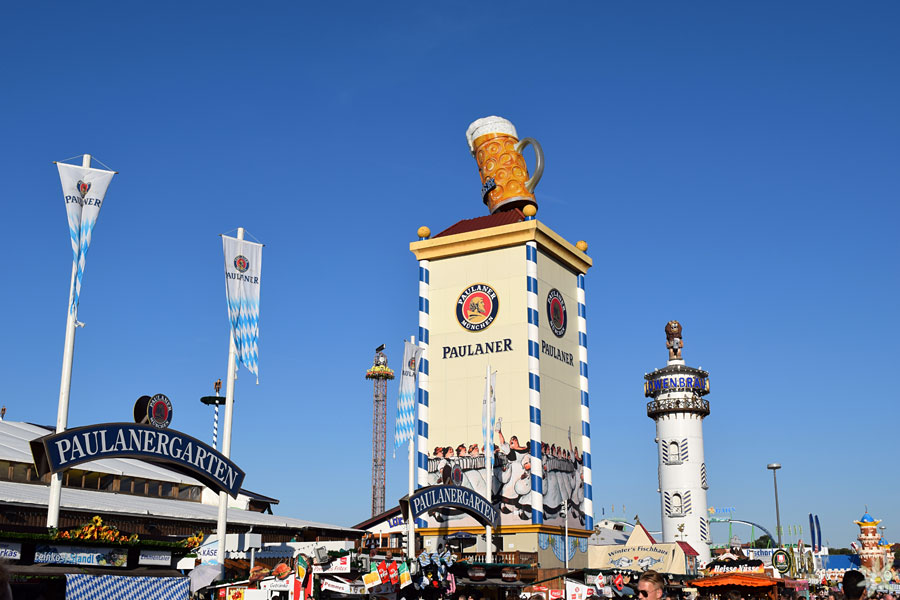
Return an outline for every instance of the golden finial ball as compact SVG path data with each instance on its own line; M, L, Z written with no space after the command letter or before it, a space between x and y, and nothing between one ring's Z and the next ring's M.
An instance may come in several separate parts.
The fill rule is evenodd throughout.
M417 234L419 238L429 238L431 234L431 230L426 226L423 226L419 228L418 227Z
M534 205L529 204L524 207L522 211L525 216L528 217L533 217L536 215L537 209Z
M582 252L586 252L588 249L588 243L583 240L581 240L576 243L576 248Z

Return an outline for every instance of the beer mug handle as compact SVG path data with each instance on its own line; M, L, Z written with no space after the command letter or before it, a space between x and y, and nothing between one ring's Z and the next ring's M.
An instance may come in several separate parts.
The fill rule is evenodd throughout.
M521 153L526 145L531 144L534 149L536 157L536 164L534 172L532 176L525 184L525 188L532 193L542 176L544 168L544 157L540 143L535 139L527 136L517 143L515 147L516 152Z

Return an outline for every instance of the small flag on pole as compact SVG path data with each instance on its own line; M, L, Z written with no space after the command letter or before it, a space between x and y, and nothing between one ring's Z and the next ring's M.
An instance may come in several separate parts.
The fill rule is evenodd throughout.
M100 209L104 201L106 192L116 172L61 163L57 164L67 211L74 260L76 267L75 285L69 310L74 313L78 306L85 265L85 258L91 242L92 232L98 218Z
M262 244L222 235L225 261L226 291L228 315L238 359L258 380L258 327Z
M495 385L497 372L490 373L490 382L486 389L486 394L483 400L483 413L482 417L483 423L483 451L486 457L492 457L494 449L493 443L495 423L496 403Z
M395 449L412 439L415 432L416 412L415 398L416 390L416 378L417 366L422 352L422 348L405 340L403 361L401 368L401 375L397 405L397 412L395 426Z

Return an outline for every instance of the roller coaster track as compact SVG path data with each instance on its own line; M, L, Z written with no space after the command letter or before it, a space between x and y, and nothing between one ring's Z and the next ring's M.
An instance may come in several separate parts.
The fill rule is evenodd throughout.
M765 533L774 542L777 538L766 528L760 524L744 520L735 519L709 518L710 523L737 523L746 525L754 527L759 529Z

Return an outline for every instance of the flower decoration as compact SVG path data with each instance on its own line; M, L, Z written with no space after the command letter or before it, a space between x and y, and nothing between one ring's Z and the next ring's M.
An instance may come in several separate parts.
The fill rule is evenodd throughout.
M51 539L82 540L96 540L111 543L132 543L138 541L138 534L127 535L119 531L117 527L109 525L104 525L101 516L94 516L89 522L78 528L62 531L55 529L51 530Z

